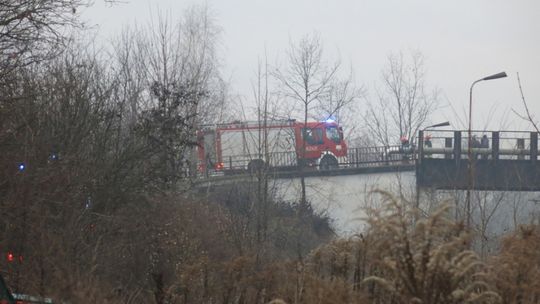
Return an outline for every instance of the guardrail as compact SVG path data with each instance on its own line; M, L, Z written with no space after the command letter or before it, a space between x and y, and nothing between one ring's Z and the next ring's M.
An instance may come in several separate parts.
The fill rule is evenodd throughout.
M419 144L418 152L420 161L425 158L468 159L470 152L470 157L474 159L494 159L537 160L538 156L538 132L506 131L471 131L471 140L469 141L468 135L468 131L442 131L432 130L428 135L426 131L420 131L418 140ZM469 149L469 142L472 143Z
M419 132L419 141L418 158L416 164L416 176L417 186L438 189L500 191L540 191L540 168L538 161L538 132L502 131L471 131L471 138L468 137L468 131L430 131L431 137L423 132Z
M414 146L405 147L400 145L394 145L392 146L381 146L371 147L349 148L348 151L348 160L346 164L350 167L359 167L382 166L397 165L412 162L416 159L416 150Z
M223 157L223 162L217 166L215 163L210 163L203 167L200 162L198 167L218 168L220 169L209 169L204 172L199 171L198 175L205 177L217 175L230 174L240 174L252 171L251 166L260 165L269 170L282 172L293 171L297 171L300 164L295 151L289 152L271 152L266 155L258 153L230 156ZM329 170L341 170L357 168L385 167L414 164L416 158L417 152L414 146L405 147L400 145L393 145L391 146L359 147L355 148L348 148L347 156L338 158L338 165ZM314 163L309 165L305 165L306 170L316 170L323 171L327 169L318 168L318 164Z

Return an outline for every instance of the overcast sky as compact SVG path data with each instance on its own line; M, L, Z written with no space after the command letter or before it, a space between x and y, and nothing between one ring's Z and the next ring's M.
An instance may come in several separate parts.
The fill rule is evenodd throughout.
M459 114L462 124L466 123L470 85L474 80L505 70L509 78L480 83L474 89L473 122L476 128L524 129L528 126L517 119L511 110L523 111L516 75L519 71L526 99L532 110L540 116L540 0L454 0L450 1L412 0L207 0L216 21L223 31L222 55L225 65L224 76L231 79L232 90L250 99L250 83L255 71L258 58L263 56L266 49L271 61L281 56L291 40L308 33L319 32L329 59L336 59L338 54L345 65L352 65L358 82L366 86L373 97L373 88L380 80L380 72L389 53L413 49L421 51L426 56L427 82L443 90L442 106L432 121L448 119L457 127L463 127L455 116L452 107ZM151 11L166 10L179 17L186 6L203 1L158 0L128 0L124 3L111 6L97 0L93 7L85 11L83 17L91 24L99 25L99 35L104 41L119 33L122 27L135 23L148 23ZM494 112L490 123L487 117L489 112Z

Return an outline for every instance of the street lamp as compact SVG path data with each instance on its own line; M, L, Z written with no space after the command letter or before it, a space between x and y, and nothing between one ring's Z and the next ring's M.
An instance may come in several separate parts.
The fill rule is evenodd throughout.
M471 148L470 150L471 139L472 119L472 98L473 88L475 84L481 81L492 80L507 77L507 75L505 72L501 72L496 74L482 78L473 82L470 89L470 96L469 111L469 115L468 136L468 143L469 147L468 152L470 158L470 154Z
M423 130L424 131L430 128L442 127L446 126L450 126L450 122L448 121L440 123L425 127Z
M436 128L441 127L450 126L450 122L448 121L444 121L446 122L443 122L424 127L420 132L419 135L419 141L418 141L420 145L418 151L421 151L417 155L417 161L421 161L422 156L423 158L424 141L425 131L432 128ZM416 194L416 207L419 208L420 200L420 188L417 181Z
M493 80L495 79L504 78L508 75L504 72L499 72L501 73L494 74L475 81L472 84L470 88L469 116L468 133L468 171L469 175L467 191L466 195L467 221L467 228L471 227L470 226L470 193L472 188L473 180L474 182L473 175L473 168L472 151L471 147L472 141L471 135L472 129L472 98L473 88L475 84L481 81Z
M436 128L441 127L450 126L450 122L448 121L443 122L439 123L424 127L421 131L421 133L420 133L422 138L420 140L419 138L419 143L420 143L423 145L419 148L423 149L424 141L423 142L425 135L425 131L432 128ZM429 147L431 147L430 145Z
M424 141L425 131L432 128L436 128L441 127L450 126L450 122L448 121L446 121L444 122L439 123L424 127L419 133L422 138L419 138L419 143L421 143L421 145L420 149L422 149L424 144L423 139Z

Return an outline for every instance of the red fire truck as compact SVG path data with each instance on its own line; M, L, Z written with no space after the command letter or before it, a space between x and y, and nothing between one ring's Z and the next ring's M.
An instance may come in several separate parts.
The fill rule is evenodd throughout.
M314 167L324 170L338 168L340 163L345 163L347 155L347 146L343 138L343 130L335 121L329 120L322 122L309 122L305 125L294 120L273 120L265 122L237 122L205 126L198 133L198 167L200 172L240 171L245 170L252 171L267 167L280 169L295 167L299 165Z

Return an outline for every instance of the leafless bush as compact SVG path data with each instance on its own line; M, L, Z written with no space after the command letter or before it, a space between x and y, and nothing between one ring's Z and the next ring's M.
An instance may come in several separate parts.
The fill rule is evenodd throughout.
M387 201L386 209L374 212L374 217L367 219L371 226L370 232L374 237L373 247L380 255L379 260L380 274L374 275L365 279L364 283L374 282L388 294L381 297L390 301L417 303L495 303L500 301L499 295L493 291L488 279L489 272L485 264L481 262L476 253L469 250L469 237L461 225L449 220L448 206L444 206L426 218L420 218L416 211L407 208L387 193L382 193L382 197Z
M493 279L502 298L505 303L537 303L540 298L540 254L537 247L540 246L540 228L536 225L530 226L522 226L516 231L506 236L502 241L501 252L497 255L491 258L489 262L493 270Z
M2 70L0 78L2 84L6 81L6 77L12 73L15 68L53 58L63 51L69 39L71 29L82 26L78 19L78 10L82 7L88 5L90 1L84 0L1 0L0 5L0 66Z

